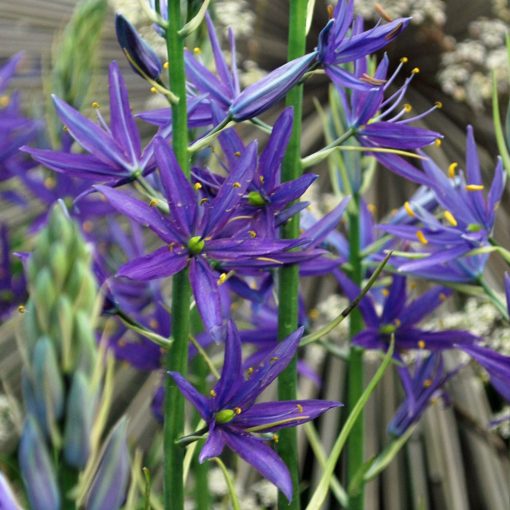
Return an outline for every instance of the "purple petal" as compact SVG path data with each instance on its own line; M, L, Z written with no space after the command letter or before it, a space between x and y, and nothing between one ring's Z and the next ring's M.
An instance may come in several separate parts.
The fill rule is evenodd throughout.
M292 481L287 467L280 457L263 441L250 435L242 433L235 433L230 431L225 431L225 439L228 446L234 451L244 460L252 466L265 478L277 486L290 502L292 498Z
M190 280L197 307L200 313L205 328L216 342L222 341L225 331L225 326L220 293L218 287L219 274L213 271L203 257L195 257L191 260L190 267Z
M247 428L265 426L263 432L274 432L283 428L294 427L315 419L330 409L342 406L340 402L320 400L296 400L294 401L285 401L271 402L256 404L246 411L237 416L232 423L243 428Z
M400 315L400 318L402 326L408 326L417 324L438 307L442 305L445 300L452 294L452 290L445 287L436 287L421 295L420 297L416 299L405 308L405 312Z
M384 324L392 322L395 318L399 317L402 310L406 302L407 297L406 294L406 277L395 275L389 290L389 293L385 301L383 312L381 319Z
M114 60L110 65L109 70L110 121L110 125L113 138L123 147L132 165L136 165L141 152L141 147L140 136L130 109L127 87L117 64Z
M215 64L216 70L223 84L227 85L230 90L234 91L234 83L223 53L220 46L214 25L210 16L207 12L205 18Z
M167 246L163 246L150 254L135 259L123 265L118 271L117 276L123 276L131 279L145 281L170 276L184 269L188 263L188 258L186 253L182 253L171 252Z
M302 196L303 194L319 176L317 175L308 173L294 180L285 182L278 186L270 196L271 204L275 207L281 208L292 202Z
M424 147L433 143L438 139L442 138L441 134L430 130L393 122L378 121L367 125L358 132L360 136L368 138L370 142L382 147L388 147L396 149L411 150Z
M213 422L209 431L207 439L199 454L199 462L202 463L206 460L215 457L219 457L223 450L226 443L225 439L225 435L221 427L215 427Z
M204 420L209 423L212 419L212 415L209 404L209 400L195 389L188 381L177 372L167 372L173 379L179 390L189 402L193 405Z

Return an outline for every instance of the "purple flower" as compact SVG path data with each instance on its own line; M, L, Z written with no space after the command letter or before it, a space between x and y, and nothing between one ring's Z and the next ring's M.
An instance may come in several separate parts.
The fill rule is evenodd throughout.
M113 185L118 185L134 179L139 175L148 173L155 169L152 142L142 152L140 136L130 109L126 85L116 62L112 62L109 69L110 115L110 127L98 112L100 127L60 99L53 95L53 100L59 117L69 133L89 154L79 154L23 147L22 150L31 154L34 159L51 169L68 175Z
M211 391L209 399L197 392L195 388L177 372L170 373L181 392L195 407L208 426L208 436L199 456L200 462L220 455L226 445L255 468L266 478L277 486L290 501L292 494L292 484L288 470L284 463L262 438L253 433L274 433L283 428L296 426L314 419L330 409L342 405L338 402L311 400L269 402L254 404L257 398L285 368L296 353L303 330L299 329L271 351L256 369L250 372L247 379L243 376L241 343L233 322L229 322L227 328L224 363L220 379Z
M364 330L353 337L353 343L367 349L377 349L386 350L389 345L391 337L394 334L396 351L415 349L421 350L426 349L434 351L453 348L457 345L472 344L477 341L477 337L466 331L452 330L436 332L420 329L417 325L437 308L451 295L452 291L444 287L436 287L426 292L412 301L408 301L406 288L407 282L406 277L395 275L390 288L383 292L384 299L382 311L378 313L370 294L363 299L359 307L366 325ZM341 271L336 270L334 274L348 298L352 301L356 298L360 291Z
M374 28L364 31L361 19L354 20L354 0L339 0L332 14L332 18L319 35L319 43L317 48L318 58L331 80L338 86L349 88L366 90L380 84L378 80L374 80L367 75L354 76L343 68L340 65L355 61L383 48L397 37L409 24L410 18L400 18L385 24L379 22Z
M483 270L488 255L465 256L472 250L488 246L495 221L495 211L504 190L505 176L501 160L497 163L491 187L484 199L480 167L472 127L468 126L466 153L466 175L462 172L455 176L456 163L450 165L450 177L446 176L438 166L431 160L422 161L429 186L434 193L438 203L443 210L439 218L414 202L406 203L405 210L417 221L413 225L382 225L381 229L404 240L421 244L423 257L412 261L397 261L399 270L412 273L439 269L439 275L446 272L446 264L460 266L471 279L476 278Z
M169 215L163 216L157 209L135 199L124 193L102 186L96 186L106 197L114 208L134 221L150 228L167 244L148 255L133 260L121 268L118 275L138 280L148 280L170 276L189 266L191 284L197 305L205 325L215 338L219 338L224 324L221 293L219 287L226 280L226 274L217 272L219 265L227 265L230 270L243 265L263 267L279 262L272 257L293 246L297 243L224 234L224 228L233 217L240 201L252 180L256 166L256 144L251 144L238 159L236 166L222 185L214 199L200 200L197 191L185 177L180 168L172 151L162 139L158 139L155 146L156 157L158 161L162 184L169 208ZM292 252L286 256L292 258Z

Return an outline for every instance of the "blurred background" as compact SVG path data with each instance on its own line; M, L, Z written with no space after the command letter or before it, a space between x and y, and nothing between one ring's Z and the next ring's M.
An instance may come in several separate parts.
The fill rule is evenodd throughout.
M425 126L446 134L442 147L433 149L434 158L446 166L453 161L464 162L465 125L473 123L486 177L491 178L497 153L491 111L491 73L496 73L502 106L507 106L509 93L508 60L504 43L510 20L510 6L506 0L381 0L380 4L391 17L412 16L412 25L387 49L394 63L404 56L409 59L407 70L417 67L421 70L416 77L407 100L417 112L424 111L439 100L444 107L424 119ZM510 470L508 452L509 430L487 431L485 425L491 415L491 398L480 375L466 369L451 385L450 390L463 407L432 406L418 430L384 475L370 484L366 509L510 509ZM25 58L12 87L20 89L27 114L40 117L45 111L51 86L46 78L60 50L60 36L78 3L73 0L1 0L0 5L0 65L13 54L25 50ZM212 1L215 19L223 27L232 26L236 33L243 84L251 83L286 60L288 0ZM107 67L114 58L120 63L128 83L133 110L137 112L163 105L149 90L149 86L129 69L115 38L114 12L119 11L134 23L151 44L163 54L162 40L155 35L138 0L109 0L99 41L100 48L91 74L92 92L81 110L92 113L91 101L107 104ZM115 404L119 415L127 408L131 416L130 427L133 440L143 445L158 425L145 419L154 386L154 378L123 366L118 375ZM373 399L366 415L369 451L376 451L384 444L385 428L396 406L400 390L394 378L388 376ZM464 312L451 311L439 320L451 327L473 328L475 332L500 342L508 336L492 309L473 300L463 304ZM323 130L314 99L327 108L328 85L326 80L314 77L306 83L303 132L303 154L323 146ZM377 205L379 216L401 205L413 188L389 172L377 172L370 199ZM10 320L0 328L0 377L16 392L20 361L14 338L15 324ZM322 301L332 287L331 282L321 281L308 290L310 305L324 318L340 305L337 301ZM324 358L312 352L310 362L319 368L324 376L342 381L343 361ZM0 202L0 222L15 227L23 221L24 210L11 204ZM326 2L316 0L314 21L308 40L312 47L327 19ZM505 196L496 234L502 245L510 246L509 203ZM357 11L370 24L377 18L373 0L356 0ZM321 432L326 450L336 434L336 424L322 421ZM0 450L8 444L9 411L0 424ZM502 267L496 259L489 269L492 282L501 286ZM319 468L308 461L305 468L312 484ZM324 191L329 192L326 165L321 174ZM248 493L254 481L248 473L244 480ZM260 508L271 505L258 495ZM328 398L340 398L340 387L337 394L319 395ZM302 390L312 395L315 389L310 387ZM305 450L301 461L310 460Z

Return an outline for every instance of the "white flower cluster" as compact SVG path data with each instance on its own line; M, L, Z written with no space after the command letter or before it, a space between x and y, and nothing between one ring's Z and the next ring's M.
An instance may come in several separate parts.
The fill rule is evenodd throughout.
M444 0L385 0L384 2L380 2L383 6L385 11L392 17L397 17L412 16L412 23L419 25L425 22L431 22L438 25L443 25L446 19L445 10L446 6ZM379 17L374 7L378 0L360 0L356 2L356 11L366 19L375 19Z
M451 52L443 54L441 61L441 69L438 76L442 89L459 101L465 101L472 107L476 109L482 109L485 101L491 97L491 76L494 71L500 92L508 92L509 83L508 74L508 58L505 45L505 38L509 28L506 23L500 19L479 18L471 23L468 28L469 38L453 44L455 49Z

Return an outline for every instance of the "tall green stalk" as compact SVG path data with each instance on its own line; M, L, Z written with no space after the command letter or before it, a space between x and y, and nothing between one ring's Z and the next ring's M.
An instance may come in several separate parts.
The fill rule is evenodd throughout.
M170 89L179 98L179 102L172 105L173 147L176 157L185 175L189 178L190 164L188 153L188 140L185 69L184 64L184 42L178 34L181 24L180 0L169 0L168 7L167 48L168 52ZM164 431L164 510L183 510L184 504L183 467L184 449L174 442L184 431L184 398L171 378L167 376L165 385L166 389ZM174 342L168 352L165 366L168 370L180 372L184 376L187 372L188 342L190 330L190 308L191 292L187 268L174 276L173 281L172 306L172 334Z
M279 325L278 330L279 340L283 339L296 330L298 323L298 305L299 269L296 265L281 268L279 278ZM301 148L300 141L301 135L302 113L303 85L297 85L287 94L286 105L294 108L294 117L292 133L282 167L282 181L287 181L295 179L301 175ZM281 430L278 446L279 453L289 468L293 485L293 497L289 506L285 496L280 492L278 498L278 505L280 509L298 510L300 506L299 493L299 479L297 441L297 435L295 427ZM290 4L288 46L288 61L304 55L306 47L306 22L307 0L292 0ZM297 383L296 360L295 358L280 375L278 381L278 396L280 400L291 400L297 398ZM299 219L297 215L282 227L282 237L286 239L293 239L299 237Z
M349 224L349 235L350 263L352 267L351 279L361 288L363 278L360 239L360 227L359 208L360 194L354 191L348 216ZM348 440L347 449L347 475L350 484L363 464L364 454L364 433L363 414L361 414L353 427ZM352 345L350 353L348 371L348 393L347 398L348 412L353 409L363 392L363 350ZM363 329L363 320L360 312L357 308L352 311L350 316L349 333L351 339ZM362 487L358 494L349 498L349 510L364 510L364 493Z

